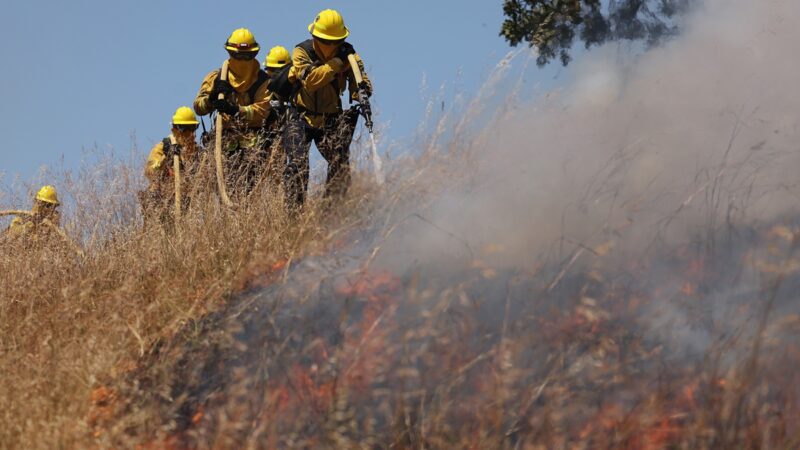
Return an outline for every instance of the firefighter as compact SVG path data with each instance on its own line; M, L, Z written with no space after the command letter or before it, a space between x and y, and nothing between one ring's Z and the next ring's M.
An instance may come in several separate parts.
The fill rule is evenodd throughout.
M328 164L325 197L336 200L346 194L350 181L349 147L351 143L358 118L358 111L354 109L343 110L341 96L347 86L351 100L357 99L358 87L348 61L348 55L354 55L363 73L363 64L351 44L345 41L349 34L342 17L337 11L328 9L321 12L308 28L312 38L294 47L290 77L297 85L297 92L293 97L294 108L290 112L283 138L283 145L287 155L285 178L286 203L290 210L295 210L304 204L309 176L309 154L312 140ZM372 86L369 80L364 78L367 95L371 95Z
M232 32L225 44L225 48L229 54L227 80L221 79L221 69L217 69L207 74L193 103L195 112L201 116L210 114L215 111L223 115L224 145L228 170L228 183L230 191L247 194L251 191L260 176L260 169L265 159L263 126L270 113L268 78L256 58L260 48L252 33L247 28L239 28Z
M266 73L270 77L274 76L278 70L286 66L291 63L291 57L287 49L282 46L274 46L269 52L265 60L264 65Z
M55 228L60 227L60 215L58 208L60 205L56 189L51 185L47 185L40 188L35 196L32 210L29 215L15 217L4 234L7 237L20 238L24 238L30 242L44 240L43 238L51 234Z
M200 168L200 148L196 142L196 133L199 123L192 109L186 106L181 106L174 113L171 124L171 134L153 147L146 162L145 175L149 182L148 189L140 194L140 200L146 225L156 220L162 223L170 223L175 204L175 176L173 162L173 156L178 155L180 163L179 167L181 178L181 208L185 210L189 205L190 200L188 187L198 180L194 179Z
M283 133L291 100L290 95L282 95L272 89L270 84L270 113L264 123L265 146L269 154L266 172L269 179L275 181L275 185L279 184L279 179L283 174L283 161L285 161L285 155L282 150L280 141ZM274 83L282 76L286 77L291 64L291 58L287 49L282 46L274 46L269 52L264 62L264 69L269 78L269 83Z

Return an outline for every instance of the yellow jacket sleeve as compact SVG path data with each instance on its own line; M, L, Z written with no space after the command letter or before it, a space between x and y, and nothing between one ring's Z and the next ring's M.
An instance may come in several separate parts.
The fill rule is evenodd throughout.
M196 113L201 116L210 114L212 110L210 103L209 95L213 87L215 81L219 75L219 70L214 70L205 76L201 84L201 86L193 103L193 106Z
M163 174L163 172L166 167L164 163L166 157L163 148L163 142L159 142L152 148L147 161L145 169L145 176L151 181L157 181Z
M310 57L301 47L295 47L293 54L293 70L296 79L300 80L301 84L309 93L313 93L319 89L331 83L338 73L342 71L344 64L340 58L333 58L327 62L318 66L314 66Z
M15 236L19 236L24 234L28 232L33 228L33 224L28 220L26 220L20 217L15 217L11 223L6 231L6 235Z
M261 127L268 116L270 111L270 104L269 106L270 94L266 81L257 90L254 99L250 99L247 92L240 92L236 91L236 102L239 107L239 115L248 127L256 128ZM207 75L202 82L200 89L193 103L194 110L199 116L207 115L213 112L209 95L213 87L214 83L219 76L220 70L214 70ZM225 120L227 125L227 117Z
M19 228L23 226L24 222L20 217L14 217L8 228L9 233L10 232L15 232L20 229Z
M242 93L237 92L237 103L240 105L239 110L239 116L246 122L249 127L254 128L262 127L269 114L271 108L269 103L271 96L268 86L269 82L264 82L256 91L254 99L245 98L249 95L246 92Z

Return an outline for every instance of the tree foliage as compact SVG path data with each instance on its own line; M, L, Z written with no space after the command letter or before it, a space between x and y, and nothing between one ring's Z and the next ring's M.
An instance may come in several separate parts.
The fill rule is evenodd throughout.
M588 47L615 40L641 40L652 46L677 33L678 26L674 19L679 14L685 11L693 0L504 0L503 10L506 18L499 33L513 46L525 42L538 50L537 65L544 66L556 57L566 66L571 59L570 52L576 36Z

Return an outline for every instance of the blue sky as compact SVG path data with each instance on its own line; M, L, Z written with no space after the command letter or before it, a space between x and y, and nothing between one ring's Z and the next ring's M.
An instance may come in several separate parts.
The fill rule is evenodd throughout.
M374 106L381 111L380 121L390 124L385 138L399 143L413 135L426 105L419 90L424 73L433 91L443 83L468 91L478 86L491 67L510 49L498 34L502 18L501 0L371 1L242 1L236 2L186 1L29 1L4 4L0 25L0 54L4 63L0 76L3 98L0 102L0 134L4 146L0 156L0 175L32 180L41 166L57 167L62 156L67 167L77 167L84 150L96 147L101 151L126 155L131 149L131 133L136 135L139 153L144 158L151 145L167 135L171 114L179 105L190 105L204 75L227 58L222 44L233 29L244 26L250 28L263 48L258 58L263 61L267 49L278 44L291 47L308 37L307 26L319 10L332 7L341 11L351 32L350 42L358 49L375 84ZM553 68L535 75L552 78Z

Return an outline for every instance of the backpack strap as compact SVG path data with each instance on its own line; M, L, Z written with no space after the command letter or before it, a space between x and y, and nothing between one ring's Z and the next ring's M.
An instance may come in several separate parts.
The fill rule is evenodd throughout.
M258 74L257 80L253 84L247 91L250 103L255 103L255 97L258 90L263 84L269 80L269 77L264 70L259 69Z
M165 157L169 158L171 156L174 149L171 141L169 137L167 137L162 140L163 152L165 156Z
M313 63L317 63L321 61L321 60L314 49L313 42L312 38L307 40L300 43L295 46L304 50L307 54Z

